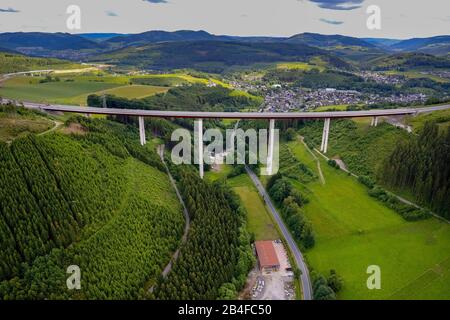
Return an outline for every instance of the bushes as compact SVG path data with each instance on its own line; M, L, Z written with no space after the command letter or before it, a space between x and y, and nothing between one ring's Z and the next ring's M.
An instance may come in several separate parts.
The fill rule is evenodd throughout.
M337 274L335 270L330 270L328 277L326 277L319 273L315 271L311 272L311 275L313 283L313 288L314 300L336 300L336 294L342 289L343 285L343 279Z
M336 161L332 159L331 159L327 161L328 165L332 167L333 168L338 169L340 168Z
M384 204L398 213L407 221L414 221L426 219L431 216L429 212L423 209L417 208L412 205L407 204L399 200L397 197L378 186L376 186L369 190L368 194L373 197L384 203Z
M359 176L358 179L358 181L370 189L372 189L375 185L375 183L372 178L371 178L367 176Z
M311 223L307 219L301 211L301 207L309 201L307 198L294 189L291 183L279 173L270 178L267 184L267 189L271 197L281 208L281 214L296 241L300 242L304 248L308 249L313 247L315 243L315 238Z
M245 167L245 165L234 165L231 172L229 174L228 172L227 178L232 178L240 175L246 172Z
M312 170L298 160L292 152L288 145L282 144L280 147L280 172L287 177L298 180L305 183L312 181L317 178Z

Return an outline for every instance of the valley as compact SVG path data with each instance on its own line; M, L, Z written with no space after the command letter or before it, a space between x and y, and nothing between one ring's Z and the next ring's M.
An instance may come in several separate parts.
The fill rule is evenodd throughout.
M0 33L0 300L233 300L237 299L328 300L450 300L449 146L450 61L447 36L393 41L303 32L289 37L254 37L220 36L201 31L151 31L135 34ZM222 135L226 129L279 129L279 171L267 177L261 174L263 163L249 166L225 164L201 165L175 165L171 158L174 131L181 128L196 146L193 113L202 119L202 130L217 128ZM76 264L82 271L81 290L67 290L67 266ZM381 267L381 289L371 291L367 285L369 266ZM89 107L112 109L108 115L91 114ZM364 117L343 118L349 111L368 112ZM180 201L168 175L165 163L179 191ZM226 111L238 119L221 119ZM184 217L182 201L190 219ZM115 109L132 109L119 114ZM323 132L328 118L331 126Z

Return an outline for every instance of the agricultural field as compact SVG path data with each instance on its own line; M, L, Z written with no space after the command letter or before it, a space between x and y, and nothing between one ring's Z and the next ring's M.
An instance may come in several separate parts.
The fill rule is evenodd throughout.
M276 65L277 69L300 70L309 71L313 69L317 69L320 71L326 70L325 69L324 65L314 65L309 63L299 62L286 62L284 63L280 63Z
M241 175L227 180L228 184L232 187L234 192L239 195L241 201L247 212L247 227L250 234L254 234L256 240L269 240L280 239L280 236L276 227L262 199L253 184L250 178L246 173Z
M143 98L158 93L165 92L168 88L152 86L136 85L129 85L124 78L101 77L81 76L79 77L61 77L59 81L55 81L40 83L44 78L36 77L18 77L5 81L0 88L0 96L7 98L19 100L47 103L56 103L76 105L86 105L87 96L94 93L99 94L112 94L127 98Z
M325 160L320 159L321 168L325 179L325 185L317 180L306 185L292 179L293 184L309 196L310 203L304 206L305 215L311 220L316 236L316 245L306 253L307 259L312 268L326 274L331 269L335 269L344 279L344 286L337 298L344 299L394 299L398 298L429 299L450 299L450 273L449 263L450 255L450 225L434 218L417 222L407 222L399 215L368 195L366 187L347 174L328 165ZM290 142L289 146L297 158L318 174L316 161L300 142ZM368 276L365 271L369 265L378 265L381 269L381 290L367 290L366 283Z
M329 106L322 106L315 109L313 110L316 112L334 111L346 111L348 107L348 105L331 105Z
M113 75L102 72L89 72L81 74L52 74L50 80L47 78L34 76L23 76L7 79L0 84L0 97L23 101L27 101L45 103L55 103L73 105L86 105L88 95L93 94L101 95L107 94L130 99L142 99L159 93L163 93L173 87L189 84L216 85L232 89L229 85L217 79L199 78L183 73L144 75ZM262 99L254 96L242 91L233 90L231 95L236 97L243 96L249 98Z

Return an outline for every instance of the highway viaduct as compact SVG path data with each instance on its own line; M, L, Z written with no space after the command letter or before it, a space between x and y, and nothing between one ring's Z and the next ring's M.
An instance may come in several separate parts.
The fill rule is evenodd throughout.
M310 112L291 112L285 113L263 112L201 112L179 111L147 110L126 109L112 108L82 107L59 105L47 105L32 103L24 103L24 107L35 108L45 111L78 113L87 114L133 116L138 117L139 123L140 142L143 146L146 142L144 122L144 117L165 118L190 118L198 120L197 133L198 137L203 137L203 119L248 119L259 120L264 119L269 121L269 132L268 155L268 172L271 173L271 166L273 155L274 143L273 134L276 120L289 120L293 119L312 120L324 120L321 148L322 152L327 153L331 119L357 118L366 117L372 118L371 125L377 127L379 117L414 115L420 113L448 109L450 105L437 106L418 108L386 109L381 109L357 111ZM200 175L203 179L204 172L203 167L203 159L199 159L199 167ZM199 143L199 155L203 155L203 143Z

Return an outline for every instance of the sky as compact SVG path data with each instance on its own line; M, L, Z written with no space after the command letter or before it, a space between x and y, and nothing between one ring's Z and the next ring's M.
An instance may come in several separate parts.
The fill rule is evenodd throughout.
M450 34L450 0L259 0L0 0L0 32L33 31L48 32L93 33L137 33L152 30L203 30L215 34L250 36L289 36L304 32L310 32L326 34L339 34L360 37L370 37L400 39ZM81 30L68 30L66 22L69 16L66 11L70 5L77 5L81 10ZM381 30L368 30L366 23L369 15L366 11L370 5L377 5L381 11Z

